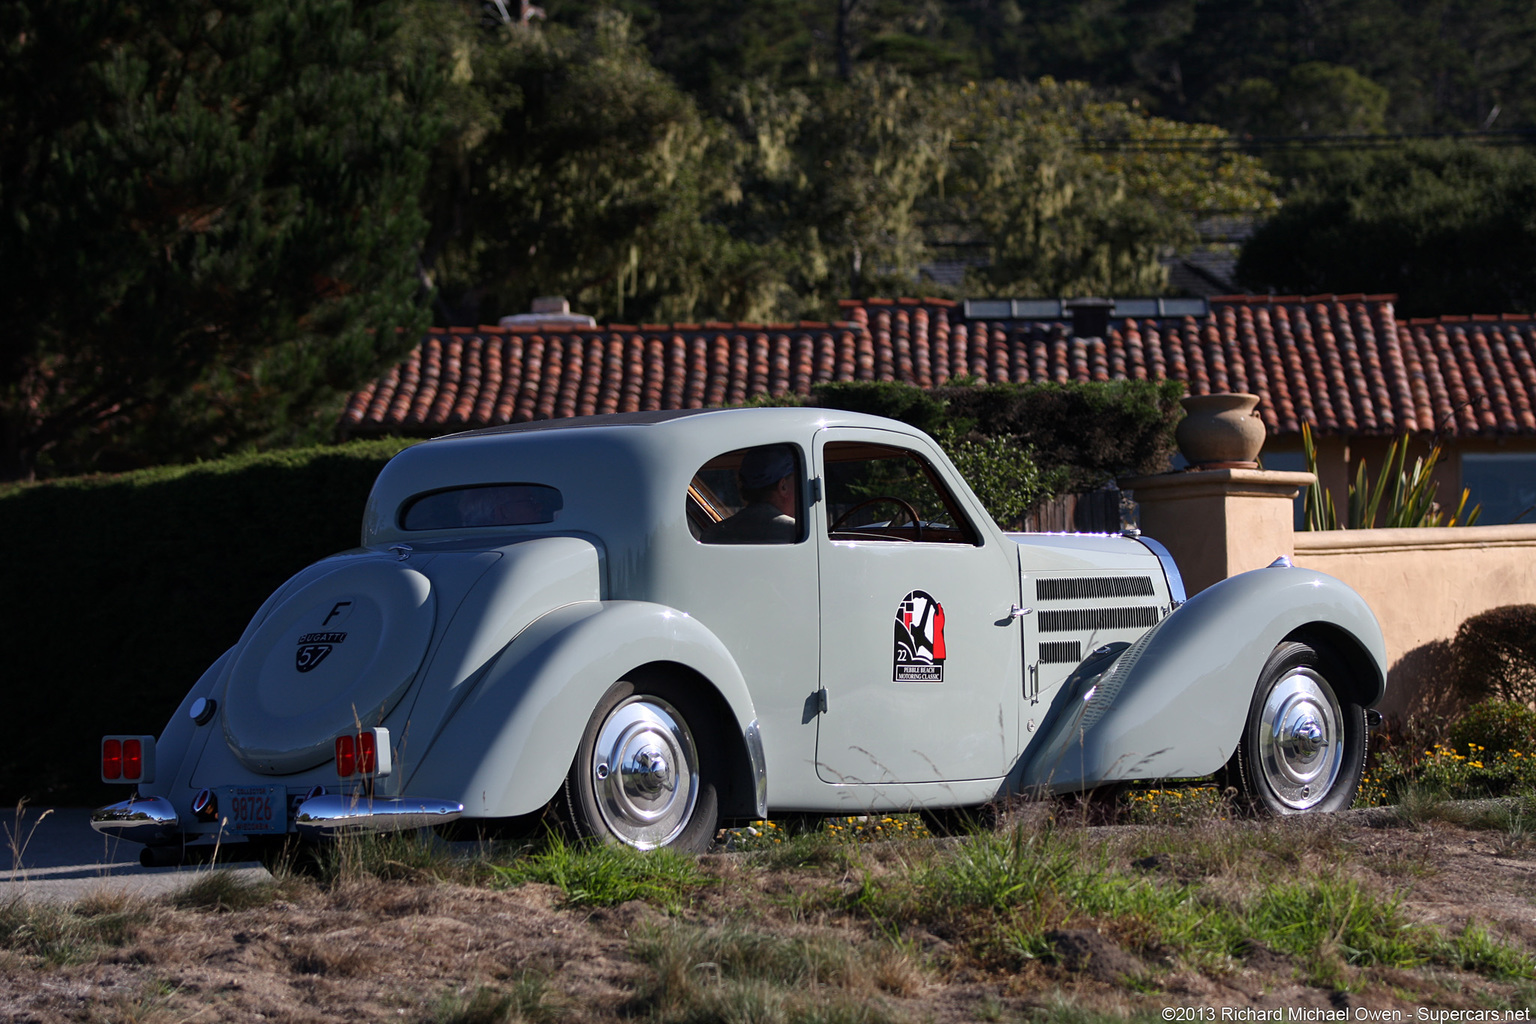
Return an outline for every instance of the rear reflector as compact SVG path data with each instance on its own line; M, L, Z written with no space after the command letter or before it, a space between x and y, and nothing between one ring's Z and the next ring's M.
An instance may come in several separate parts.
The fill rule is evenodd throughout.
M101 781L133 784L154 782L155 738L151 736L108 736L103 738L101 749Z
M355 734L349 733L338 736L335 741L335 763L338 776L343 779L354 777L385 777L393 771L388 729L381 727L375 727Z

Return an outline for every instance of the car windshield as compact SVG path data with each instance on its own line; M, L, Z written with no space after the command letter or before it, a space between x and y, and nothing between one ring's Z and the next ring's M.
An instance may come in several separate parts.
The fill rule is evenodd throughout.
M408 530L423 530L526 525L553 522L564 505L560 490L546 485L524 483L510 483L457 488L416 496L404 504L401 516L401 528Z

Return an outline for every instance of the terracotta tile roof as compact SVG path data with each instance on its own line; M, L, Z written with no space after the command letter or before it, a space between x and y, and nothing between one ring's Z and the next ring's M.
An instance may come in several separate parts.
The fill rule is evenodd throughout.
M433 434L483 425L595 413L737 404L757 394L807 393L813 383L831 380L895 380L930 388L964 375L982 382L1170 378L1184 381L1193 394L1227 390L1256 392L1269 431L1294 434L1305 421L1322 433L1375 434L1436 430L1458 437L1536 434L1536 323L1530 316L1470 317L1399 321L1390 295L1222 296L1211 299L1209 316L1113 320L1106 338L1074 338L1067 322L966 320L958 303L933 298L842 302L844 322L777 324L720 323L433 330L404 362L350 398L340 426L348 435Z

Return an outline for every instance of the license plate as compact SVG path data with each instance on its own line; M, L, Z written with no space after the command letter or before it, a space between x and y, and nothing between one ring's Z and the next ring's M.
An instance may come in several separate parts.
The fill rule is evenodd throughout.
M287 833L287 799L286 788L282 786L237 786L226 788L227 802L228 828L234 832L250 834Z

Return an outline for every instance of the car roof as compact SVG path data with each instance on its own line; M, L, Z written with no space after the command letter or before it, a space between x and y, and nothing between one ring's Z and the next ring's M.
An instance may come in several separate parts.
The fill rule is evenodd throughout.
M481 428L439 436L427 444L466 438L551 431L579 430L597 428L640 428L670 425L677 429L716 429L728 422L735 426L748 419L782 427L859 426L892 429L913 433L917 430L899 421L873 415L834 409L798 407L752 407L748 408L712 408L632 412L528 421Z

